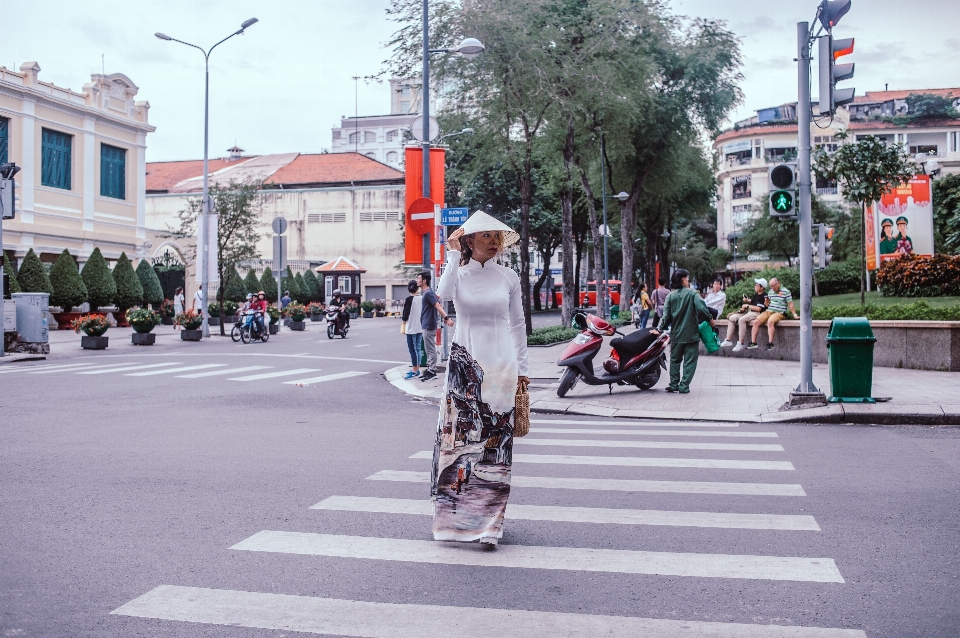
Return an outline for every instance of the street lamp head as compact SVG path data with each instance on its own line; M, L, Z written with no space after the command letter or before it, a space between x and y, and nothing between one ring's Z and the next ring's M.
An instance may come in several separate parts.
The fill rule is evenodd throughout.
M171 41L172 39L171 37L165 34L160 32L155 32L155 37L159 39L167 41Z
M666 239L668 239L671 235L671 233L667 230L666 230L661 234L661 238Z
M485 50L485 46L478 40L474 38L464 38L454 51L467 58L473 58L477 56Z
M472 128L464 128L461 132L461 133L466 134L474 134L475 132L476 131Z
M241 31L244 30L249 27L258 22L258 19L254 17L249 19L245 21L241 24Z
M628 193L624 192L621 191L616 197L620 202L625 202L629 197Z

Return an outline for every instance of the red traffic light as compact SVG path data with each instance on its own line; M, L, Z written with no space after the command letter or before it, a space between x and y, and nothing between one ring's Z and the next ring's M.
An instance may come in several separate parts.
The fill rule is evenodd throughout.
M819 9L819 19L824 28L829 32L851 8L851 0L823 0Z
M842 56L848 55L853 53L855 40L854 38L848 38L844 39L832 39L833 58L835 60Z

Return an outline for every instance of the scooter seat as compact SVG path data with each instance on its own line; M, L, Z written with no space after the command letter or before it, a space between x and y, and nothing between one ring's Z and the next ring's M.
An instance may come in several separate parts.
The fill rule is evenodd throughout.
M612 340L610 344L617 352L624 363L628 360L648 349L656 340L657 336L650 333L650 329L639 329L623 337L619 337Z

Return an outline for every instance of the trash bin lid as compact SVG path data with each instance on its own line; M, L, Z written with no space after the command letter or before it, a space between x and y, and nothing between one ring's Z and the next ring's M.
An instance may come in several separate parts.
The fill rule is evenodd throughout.
M872 331L872 329L867 318L863 317L849 317L839 318L833 319L826 339L827 343L846 342L875 343L877 340Z

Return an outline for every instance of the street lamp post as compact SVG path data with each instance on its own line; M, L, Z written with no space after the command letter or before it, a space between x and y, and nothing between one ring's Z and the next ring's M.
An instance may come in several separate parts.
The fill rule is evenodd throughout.
M597 290L597 309L605 319L609 319L608 289L609 283L609 260L608 243L609 229L607 221L607 199L616 199L623 203L630 197L626 192L621 192L616 195L607 196L605 192L606 179L605 174L605 139L601 134L601 183L603 223L604 231L603 235L604 253L604 280L602 284L602 302L601 298L601 285L598 281ZM631 272L628 276L632 276Z
M173 38L161 32L155 33L155 37L162 40L177 42L196 49L203 53L205 62L204 138L203 165L203 179L200 222L199 227L203 231L197 234L204 239L198 247L198 258L202 260L200 265L201 275L201 311L203 318L202 329L204 337L209 337L208 313L209 267L209 215L212 207L209 196L208 163L209 109L209 56L215 48L227 40L237 35L242 35L246 29L258 22L258 18L250 18L242 23L240 29L215 44L206 50L199 46Z

